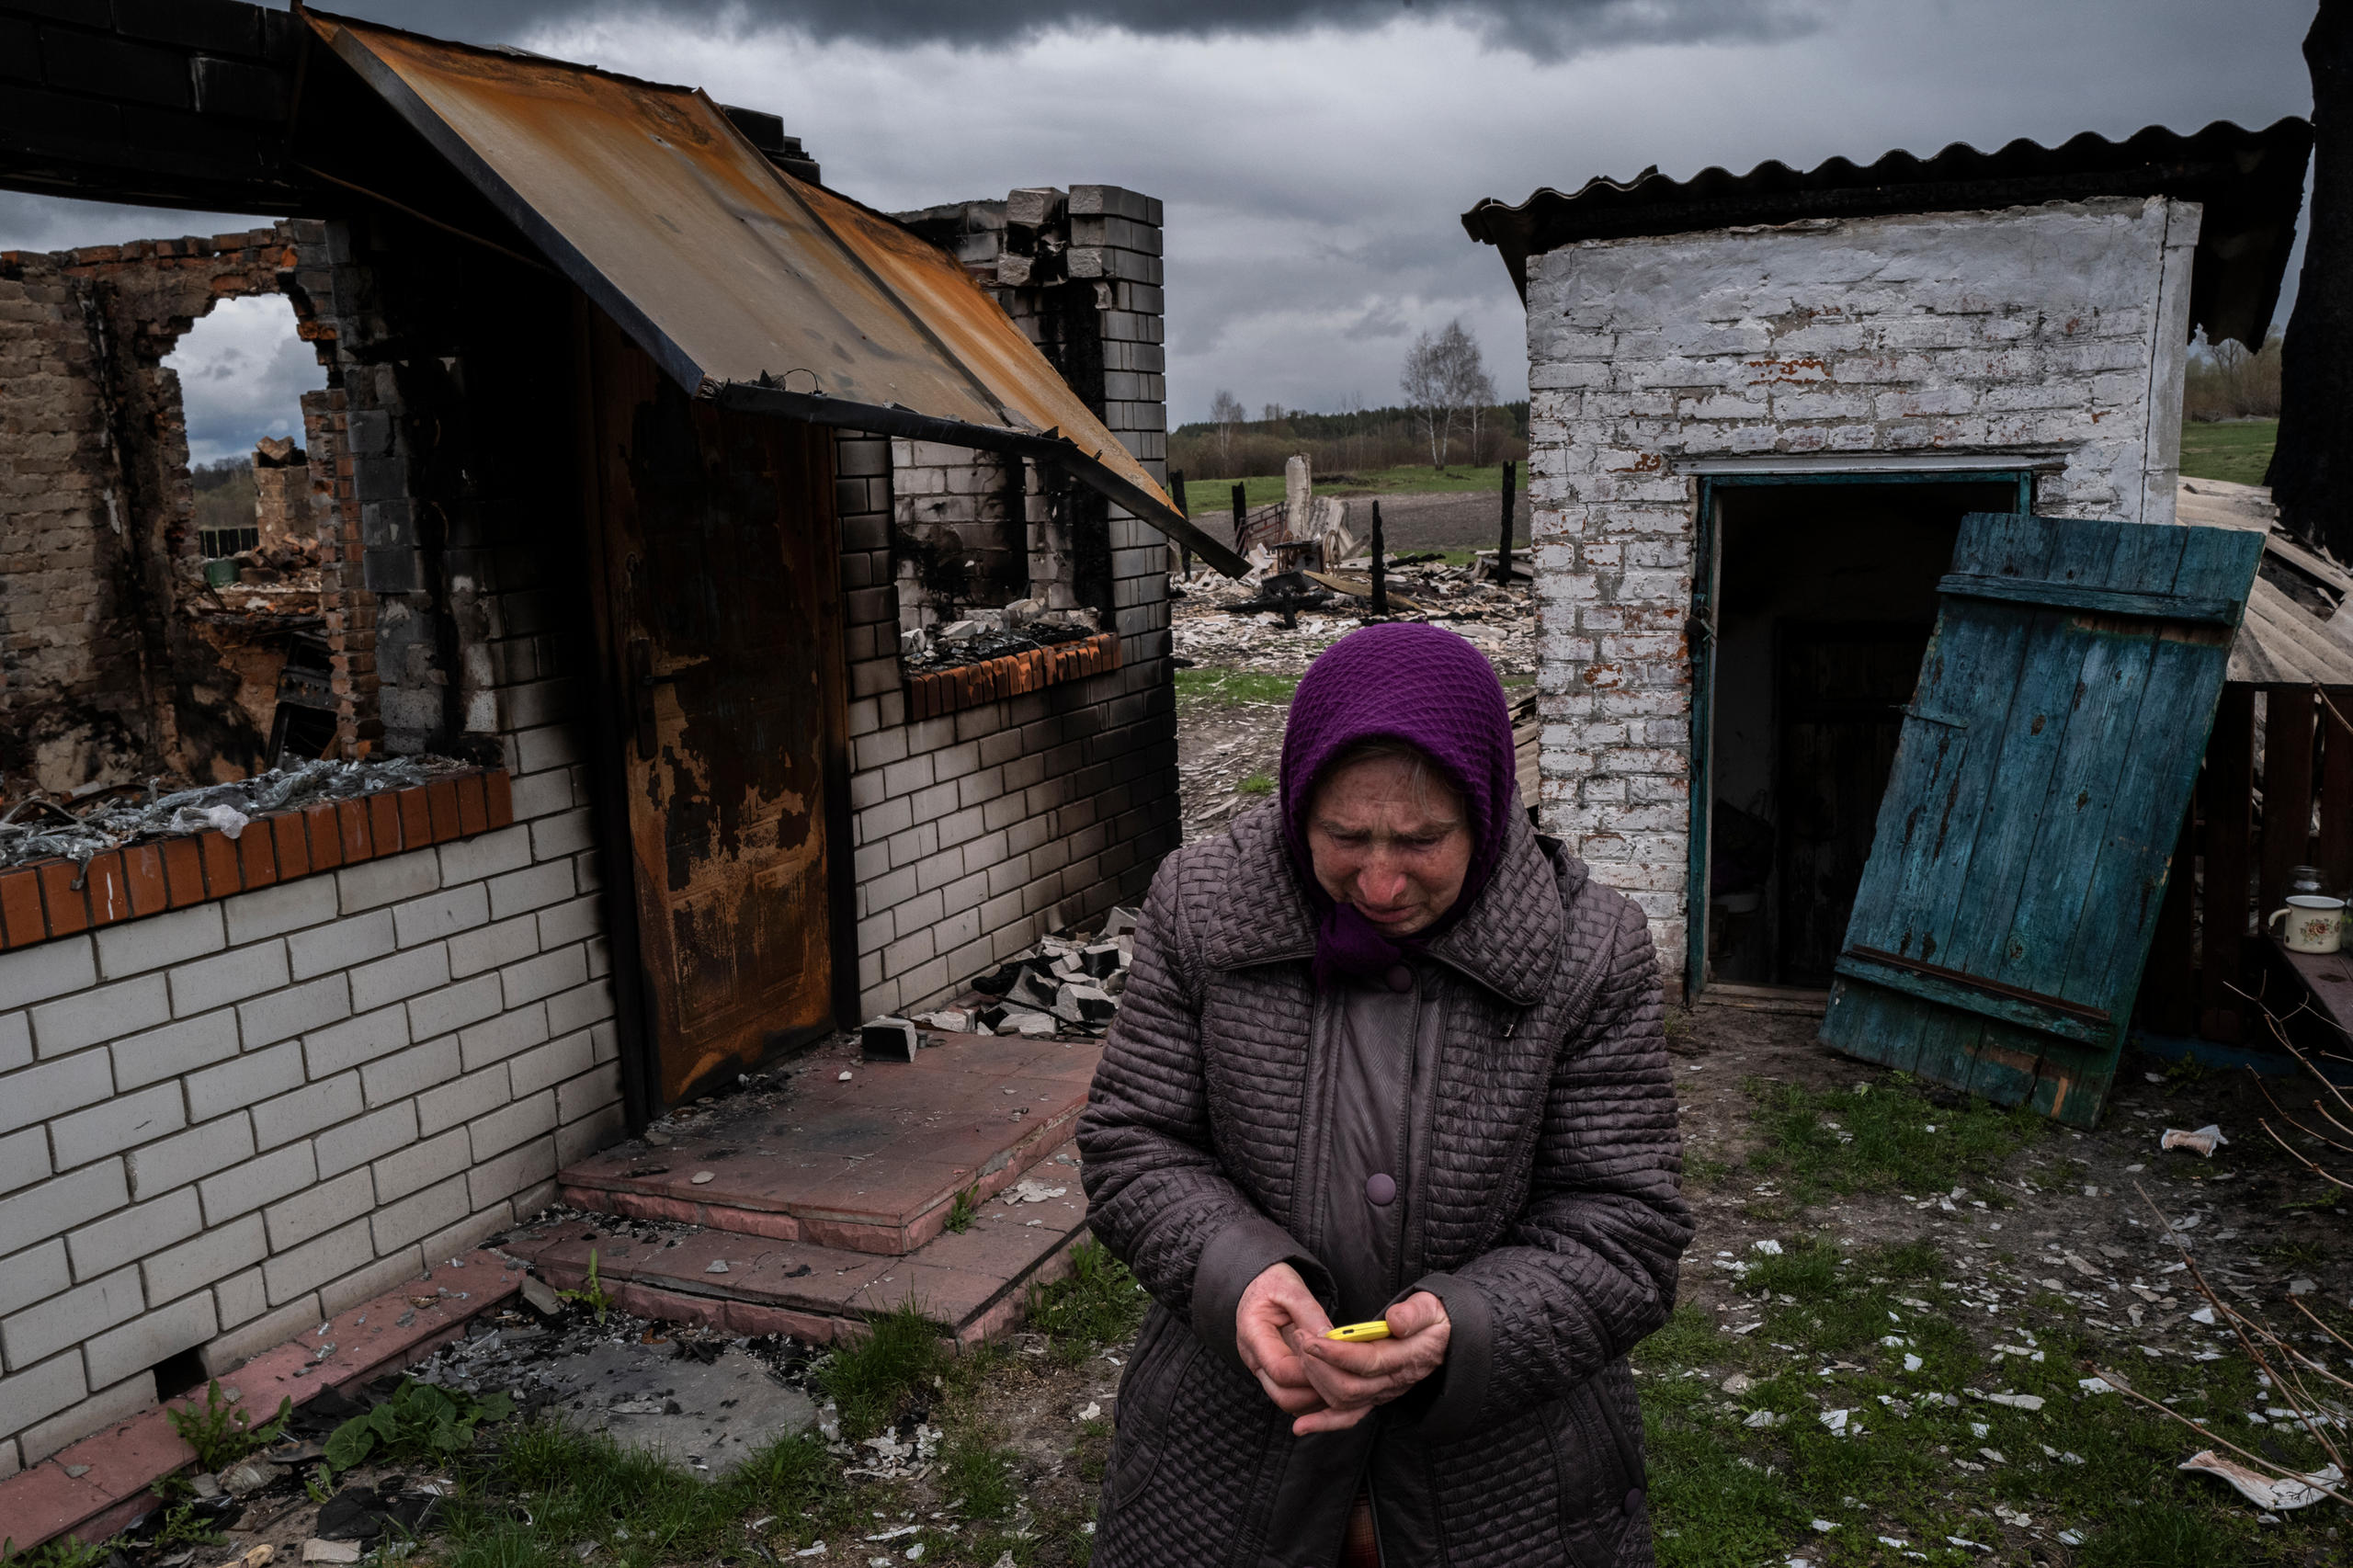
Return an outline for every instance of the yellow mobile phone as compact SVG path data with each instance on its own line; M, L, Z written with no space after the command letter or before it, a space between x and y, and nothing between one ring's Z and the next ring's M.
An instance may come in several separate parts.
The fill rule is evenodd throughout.
M1347 1342L1370 1342L1391 1338L1391 1330L1384 1319L1333 1327L1324 1336L1331 1340Z

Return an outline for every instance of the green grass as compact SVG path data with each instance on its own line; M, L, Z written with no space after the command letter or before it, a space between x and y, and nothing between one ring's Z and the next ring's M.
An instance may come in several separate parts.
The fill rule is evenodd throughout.
M1191 668L1174 671L1179 706L1189 704L1233 706L1267 703L1286 705L1290 701L1302 676L1205 668Z
M866 1337L837 1347L818 1375L819 1388L838 1405L842 1433L853 1442L872 1436L894 1420L910 1394L940 1375L949 1357L941 1343L945 1329L913 1303L871 1321Z
M1273 794L1277 783L1271 776L1264 772L1254 772L1240 781L1236 787L1237 792L1245 796L1260 797Z
M1125 1266L1090 1237L1073 1250L1073 1273L1061 1280L1031 1290L1028 1313L1029 1329L1051 1336L1057 1358L1068 1361L1082 1359L1102 1346L1127 1343L1140 1329L1150 1299Z
M1898 1074L1866 1088L1819 1092L1753 1080L1745 1086L1757 1102L1756 1122L1764 1142L1749 1157L1750 1170L1778 1176L1786 1202L1803 1205L1831 1193L1897 1192L1925 1199L1992 1175L2015 1151L2041 1135L2047 1124L2029 1109L2003 1111L1973 1098L1956 1106L1938 1106L1915 1083ZM2002 1200L1997 1188L1972 1192L1972 1197L1998 1205Z
M2185 477L2213 479L2256 485L2263 483L2277 436L2277 420L2243 420L2213 423L2184 423L2178 472Z
M1426 464L1317 476L1313 488L1317 494L1349 495L1414 494L1482 493L1500 494L1500 465L1475 467L1455 465L1436 471ZM1222 513L1230 516L1230 494L1234 480L1199 480L1189 482L1187 497L1196 517L1212 517ZM1278 473L1243 479L1246 506L1254 507L1285 499L1285 477ZM1527 464L1520 465L1517 483L1524 488Z
M968 1518L984 1520L1005 1519L1013 1514L1021 1497L1015 1458L998 1444L995 1431L975 1424L952 1430L940 1449L941 1484L950 1502L961 1508Z

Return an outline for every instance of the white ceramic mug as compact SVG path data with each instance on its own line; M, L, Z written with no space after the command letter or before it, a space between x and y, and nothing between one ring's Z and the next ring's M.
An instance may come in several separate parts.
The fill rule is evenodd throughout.
M2325 896L2297 895L2288 898L2287 906L2272 913L2266 925L2276 927L2283 919L2288 923L2282 935L2286 945L2292 951L2320 954L2334 953L2340 949L2340 926L2347 901Z

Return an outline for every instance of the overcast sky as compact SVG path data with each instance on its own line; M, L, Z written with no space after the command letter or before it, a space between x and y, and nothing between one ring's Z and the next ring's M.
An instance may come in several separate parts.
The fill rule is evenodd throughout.
M2052 143L2086 129L2118 137L2154 121L2188 131L2220 118L2256 127L2311 107L2299 46L2313 0L344 0L349 13L477 42L502 42L707 89L722 101L776 111L822 164L827 184L886 210L990 196L1027 184L1119 183L1165 199L1171 422L1204 417L1214 391L1313 410L1394 402L1399 362L1414 334L1459 315L1477 337L1506 395L1524 394L1523 315L1496 253L1466 238L1458 217L1476 201L1657 166L1673 176L1776 159L1802 167L1836 154L1865 162L1895 146L1925 153L1958 140L1990 148L2019 135ZM63 245L211 230L214 221L0 194L0 247ZM245 373L286 377L301 363L243 341Z

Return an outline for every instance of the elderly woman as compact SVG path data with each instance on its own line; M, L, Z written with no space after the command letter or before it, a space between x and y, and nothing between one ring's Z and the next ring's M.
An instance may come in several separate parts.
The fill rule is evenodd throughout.
M1093 1558L1097 1566L1649 1564L1640 1411L1625 1355L1667 1316L1690 1221L1679 1194L1680 1146L1663 1045L1658 964L1642 912L1529 824L1516 799L1513 736L1495 674L1461 637L1430 626L1394 623L1358 631L1323 653L1296 692L1276 801L1163 864L1139 925L1131 976L1079 1131L1092 1229L1155 1299L1121 1385ZM1387 1339L1336 1343L1327 1329L1383 1318Z

